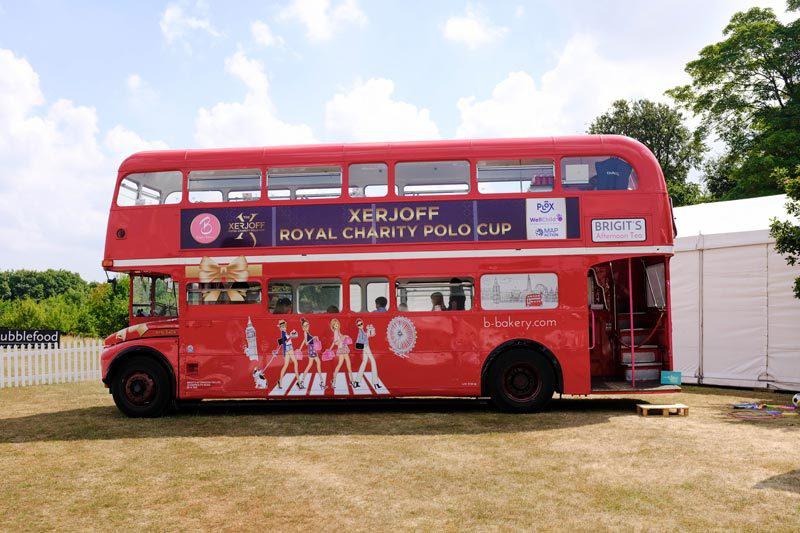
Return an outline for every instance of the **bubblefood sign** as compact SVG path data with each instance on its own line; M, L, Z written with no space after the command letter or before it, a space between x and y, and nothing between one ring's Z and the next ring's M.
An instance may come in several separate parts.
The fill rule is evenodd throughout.
M23 346L34 344L53 344L60 345L60 331L56 330L35 330L13 329L0 328L0 346L8 347Z

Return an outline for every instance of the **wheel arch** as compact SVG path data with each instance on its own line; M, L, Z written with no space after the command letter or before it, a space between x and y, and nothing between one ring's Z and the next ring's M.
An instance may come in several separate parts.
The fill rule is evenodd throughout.
M544 345L531 339L520 338L506 341L494 348L490 353L484 362L481 372L481 395L486 397L489 393L488 386L488 380L489 370L494 362L504 353L511 350L520 349L527 350L545 358L552 366L556 379L555 388L556 392L563 393L563 375L561 366L558 360L552 351Z
M114 375L121 369L126 361L136 356L144 356L152 359L158 362L166 371L170 379L170 391L173 399L177 397L177 381L174 369L164 354L157 350L149 346L141 345L135 345L126 348L120 351L110 364L103 382L111 388L114 379Z

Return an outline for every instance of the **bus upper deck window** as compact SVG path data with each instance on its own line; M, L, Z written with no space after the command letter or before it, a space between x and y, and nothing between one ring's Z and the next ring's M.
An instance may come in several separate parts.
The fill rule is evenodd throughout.
M302 167L270 168L267 172L267 181L268 197L273 200L281 200L337 198L341 196L342 184L342 169L337 166L310 166Z
M411 162L397 163L395 169L395 180L397 195L406 196L445 195L464 194L468 193L470 189L470 180L469 161L435 161L433 162Z
M131 206L169 204L180 203L182 196L182 175L180 171L167 171L163 172L132 173L126 176L120 184L117 200L117 206Z
M237 169L233 170L211 170L193 171L189 173L188 187L189 193L189 201L193 203L216 202L234 202L258 200L261 194L261 173L259 169Z
M566 157L561 160L562 182L563 188L567 190L633 190L638 188L638 182L636 172L628 162L616 156L594 156L590 157Z
M367 164L353 164L349 166L349 180L348 185L350 197L382 197L387 195L388 189L388 168L386 164L382 163L371 163Z
M480 161L477 166L477 173L478 189L480 193L486 194L541 192L548 192L553 190L555 171L553 159L515 159L513 160L496 160Z

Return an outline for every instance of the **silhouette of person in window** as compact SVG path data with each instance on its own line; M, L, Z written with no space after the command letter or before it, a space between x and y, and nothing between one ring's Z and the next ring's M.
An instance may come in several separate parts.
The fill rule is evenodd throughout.
M458 278L451 278L450 283L449 310L465 310L466 297L464 291L461 280Z

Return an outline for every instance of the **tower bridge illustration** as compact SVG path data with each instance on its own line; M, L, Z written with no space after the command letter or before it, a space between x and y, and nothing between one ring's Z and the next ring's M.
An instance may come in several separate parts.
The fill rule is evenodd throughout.
M530 273L527 277L526 287L523 289L514 287L513 279L508 279L507 284L502 288L499 282L499 276L495 278L494 282L491 289L491 299L494 304L506 303L517 303L525 307L540 306L546 304L555 304L558 300L558 292L556 288L549 287L542 283L538 283L534 285Z

